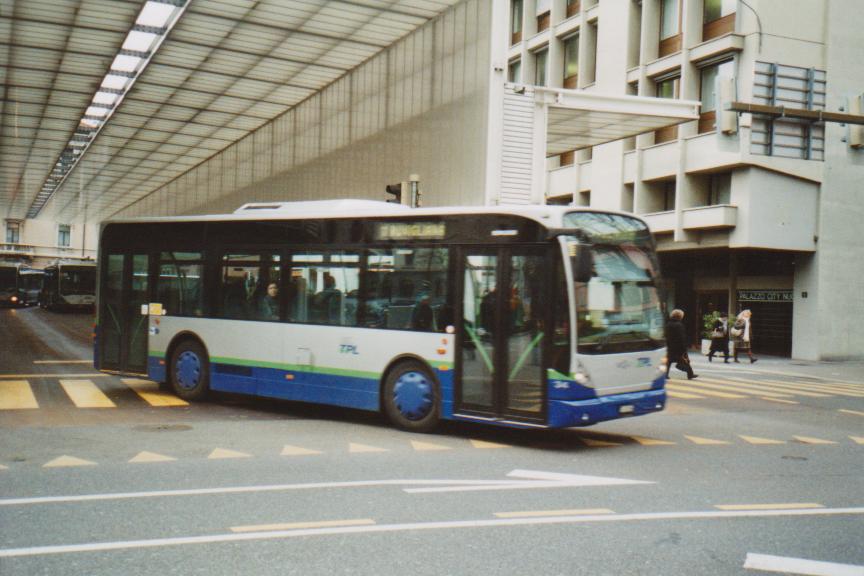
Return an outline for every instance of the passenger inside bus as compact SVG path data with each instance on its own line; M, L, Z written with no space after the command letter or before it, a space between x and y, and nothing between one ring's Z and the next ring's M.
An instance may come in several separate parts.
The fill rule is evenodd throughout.
M258 298L257 309L259 319L272 320L279 320L279 293L278 286L275 282L271 282L267 286L266 292Z

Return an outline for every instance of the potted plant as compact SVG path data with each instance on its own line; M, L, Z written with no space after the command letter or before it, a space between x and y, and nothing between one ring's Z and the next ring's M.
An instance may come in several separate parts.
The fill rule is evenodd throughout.
M711 335L713 331L715 322L720 319L720 311L715 311L711 313L703 315L702 320L702 328L701 351L703 355L708 355L711 344Z

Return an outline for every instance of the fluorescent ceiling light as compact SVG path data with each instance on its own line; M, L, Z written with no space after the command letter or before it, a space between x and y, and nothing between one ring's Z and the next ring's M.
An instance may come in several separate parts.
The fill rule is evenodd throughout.
M123 89L128 81L130 81L128 77L109 74L104 77L101 86L104 88L119 89Z
M136 21L136 24L145 26L162 27L166 26L175 8L171 5L159 2L148 1L143 8Z
M99 91L93 96L93 103L102 104L112 105L116 102L120 95L112 93Z
M100 124L101 123L97 120L87 119L81 119L80 124L86 127L91 128L97 128Z
M128 72L134 72L141 63L142 59L135 56L119 55L115 57L110 69Z
M122 49L141 52L145 52L149 51L157 35L152 33L136 31L132 30L128 35L122 46Z

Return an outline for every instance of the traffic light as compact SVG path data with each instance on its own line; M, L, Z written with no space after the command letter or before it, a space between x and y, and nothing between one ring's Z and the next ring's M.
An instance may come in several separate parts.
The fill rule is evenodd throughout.
M393 198L386 199L386 202L391 203L402 204L402 183L397 184L392 184L386 185L385 190L387 194L393 195Z

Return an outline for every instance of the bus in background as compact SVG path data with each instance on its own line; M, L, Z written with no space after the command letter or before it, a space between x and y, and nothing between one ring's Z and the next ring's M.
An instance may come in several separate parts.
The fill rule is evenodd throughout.
M169 385L180 398L197 401L212 390L381 411L399 428L428 431L441 419L528 428L572 427L660 411L665 407L665 346L654 242L644 221L632 215L559 206L480 207L415 209L375 201L341 200L243 205L235 214L122 220L103 223L100 239L97 321L94 356L97 369L142 374Z
M88 310L93 308L95 303L96 269L96 264L91 262L80 262L64 263L60 262L46 267L44 271L43 285L39 298L40 306L50 310Z
M30 268L23 264L11 263L0 263L0 305L9 306L26 306L37 304L39 299L39 292L41 291L43 271Z

